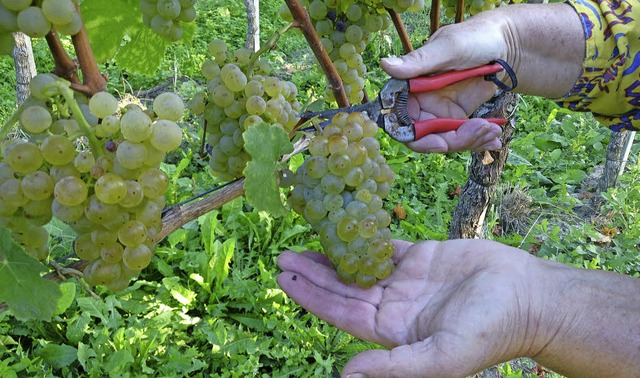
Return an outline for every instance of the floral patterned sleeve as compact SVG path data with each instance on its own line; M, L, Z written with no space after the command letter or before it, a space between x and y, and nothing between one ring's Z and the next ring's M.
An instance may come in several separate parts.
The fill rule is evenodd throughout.
M601 122L616 132L625 129L640 130L640 0L571 0L567 2L574 7L580 17L586 39L586 56L583 63L582 74L573 89L565 96L556 100L559 105L576 111L590 111Z

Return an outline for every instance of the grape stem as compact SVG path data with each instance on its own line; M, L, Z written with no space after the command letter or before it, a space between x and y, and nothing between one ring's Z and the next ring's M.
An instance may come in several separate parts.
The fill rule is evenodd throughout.
M252 54L248 63L247 76L250 77L254 68L255 64L261 55L265 53L274 49L278 41L282 36L285 33L292 28L297 26L297 22L292 22L287 25L277 30L263 46L257 51Z
M59 80L45 87L47 92L51 88L55 88L58 93L62 95L72 115L77 122L83 135L88 138L92 153L97 157L103 156L103 152L101 148L101 145L97 138L93 132L92 128L86 120L81 111L80 108L75 99L73 90L63 80Z
M431 5L430 14L430 36L434 34L439 28L440 24L440 8L441 4L440 0L433 0Z
M297 0L284 0L290 10L297 25L303 33L306 39L325 75L339 107L346 107L350 105L341 79L336 69L326 51L321 43L307 12L300 4Z
M17 122L18 122L20 115L22 111L22 107L19 107L14 113L9 120L6 121L0 128L0 141L5 141L7 140L7 136L13 125Z

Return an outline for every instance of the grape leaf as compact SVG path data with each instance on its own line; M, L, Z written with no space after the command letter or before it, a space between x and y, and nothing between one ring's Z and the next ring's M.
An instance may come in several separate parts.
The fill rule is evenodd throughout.
M15 317L20 320L26 320L31 319L49 321L57 306L61 293L57 284L41 277L40 273L44 270L44 266L32 257L26 254L21 247L14 242L10 235L10 231L5 228L0 228L0 302L6 302Z
M82 5L83 19L87 20L85 26L94 55L98 63L103 63L113 58L120 68L143 74L153 74L159 66L170 43L161 38L142 22L142 15L138 7L139 2L135 0L114 0L110 1L85 1ZM195 33L195 23L181 23L183 31L182 43L189 43Z
M141 19L141 13L138 8L138 1L134 0L113 0L109 1L84 1L81 6L81 10L88 36L95 58L98 63L103 63L114 57L121 45L124 37L128 34L137 32L137 30L145 27Z
M293 151L293 146L288 137L287 133L280 127L264 123L249 128L243 135L245 143L245 149L252 158L243 172L246 179L244 184L245 196L248 201L259 210L264 210L275 216L284 216L288 211L281 202L277 176L277 161L283 155Z

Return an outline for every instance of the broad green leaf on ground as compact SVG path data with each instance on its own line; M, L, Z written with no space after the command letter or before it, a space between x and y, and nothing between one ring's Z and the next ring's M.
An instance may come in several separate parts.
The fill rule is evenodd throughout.
M67 366L76 361L78 356L77 349L68 345L64 345L48 344L37 351L36 354L43 358L47 363L56 368L60 369L65 366Z
M283 216L288 212L281 201L277 177L277 162L280 157L293 151L293 146L288 137L287 133L280 127L263 123L249 128L243 135L245 143L245 149L252 158L243 172L246 179L244 184L245 196L249 202L259 210L267 211L274 216Z
M126 70L143 74L153 74L160 64L170 43L161 38L142 22L142 15L138 7L139 1L133 0L114 0L110 1L85 1L82 5L83 17L93 52L98 63L102 63L114 58L119 67ZM191 41L195 32L194 23L181 23L183 30L182 42L187 43Z
M26 254L19 245L14 242L10 235L10 231L5 228L0 228L0 302L5 302L15 317L20 320L32 319L46 321L50 320L57 306L61 293L58 285L41 277L40 273L44 270L44 266L32 257Z
M55 314L60 314L66 311L73 302L75 298L76 288L75 283L71 282L65 282L60 285L61 296L59 299L56 307Z

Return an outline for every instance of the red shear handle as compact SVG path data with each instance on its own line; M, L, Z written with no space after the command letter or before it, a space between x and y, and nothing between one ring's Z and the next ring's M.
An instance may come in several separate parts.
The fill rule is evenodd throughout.
M427 135L435 133L439 133L456 130L464 123L470 119L460 119L438 118L434 118L417 122L414 124L415 132L415 141ZM507 123L506 118L486 118L487 121L501 126Z
M457 71L453 71L433 76L427 76L415 78L409 80L409 93L421 93L436 90L472 77L478 77L493 74L503 70L503 68L499 63L495 63L469 69Z

